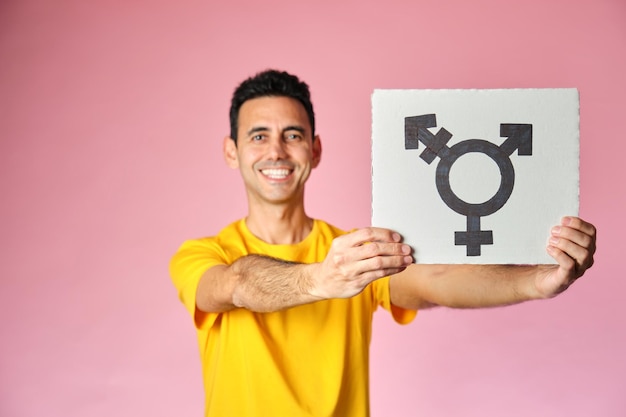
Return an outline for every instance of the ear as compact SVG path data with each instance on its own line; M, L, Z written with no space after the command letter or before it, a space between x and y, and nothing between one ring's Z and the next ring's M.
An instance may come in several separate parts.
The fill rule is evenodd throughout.
M322 147L321 140L319 136L320 135L316 135L312 143L312 157L313 165L312 163L313 168L316 168L319 164L321 160L322 151Z
M237 169L239 168L238 160L237 147L234 140L230 137L226 136L223 141L223 150L224 158L227 164L230 168Z

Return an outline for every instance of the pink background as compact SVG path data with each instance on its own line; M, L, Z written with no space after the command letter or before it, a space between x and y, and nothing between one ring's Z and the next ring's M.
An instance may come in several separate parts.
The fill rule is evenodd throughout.
M565 295L554 300L486 311L425 311L408 327L395 326L385 314L377 315L372 350L372 410L374 416L626 416L626 351L623 255L625 193L626 4L623 0L329 1L159 1L5 0L0 3L0 165L2 261L0 267L0 416L201 416L203 395L194 330L171 284L167 269L169 258L184 239L216 233L224 225L247 214L239 175L224 166L220 140L228 132L227 107L234 84L260 70L273 66L297 73L311 85L324 147L323 161L308 184L308 213L347 228L369 225L370 212L370 94L374 88L453 88L578 87L581 95L581 215L599 226L599 249L594 268Z

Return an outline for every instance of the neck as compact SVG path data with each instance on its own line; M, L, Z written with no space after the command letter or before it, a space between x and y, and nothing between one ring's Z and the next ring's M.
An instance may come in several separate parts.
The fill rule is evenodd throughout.
M256 236L267 243L274 244L292 244L300 242L306 238L311 231L313 226L313 220L306 215L303 205L299 205L295 207L272 205L273 206L250 207L249 213L246 222L248 229Z

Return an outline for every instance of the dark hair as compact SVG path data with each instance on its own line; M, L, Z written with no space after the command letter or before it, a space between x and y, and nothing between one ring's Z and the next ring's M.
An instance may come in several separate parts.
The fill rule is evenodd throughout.
M315 132L315 118L308 85L295 76L283 71L271 70L266 70L255 75L242 82L234 91L229 114L230 118L230 136L236 143L237 139L238 121L239 111L244 102L255 98L268 96L287 97L298 100L303 106L308 116L311 127L313 139Z

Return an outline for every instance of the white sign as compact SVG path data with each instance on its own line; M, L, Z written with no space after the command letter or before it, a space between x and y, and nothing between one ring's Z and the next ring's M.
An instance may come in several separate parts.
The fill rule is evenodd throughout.
M578 215L579 197L579 97L577 89L504 89L500 90L375 90L372 96L373 127L372 142L372 225L392 229L403 235L404 241L412 246L417 263L521 264L546 264L555 262L545 250L551 227L559 223L563 215Z

